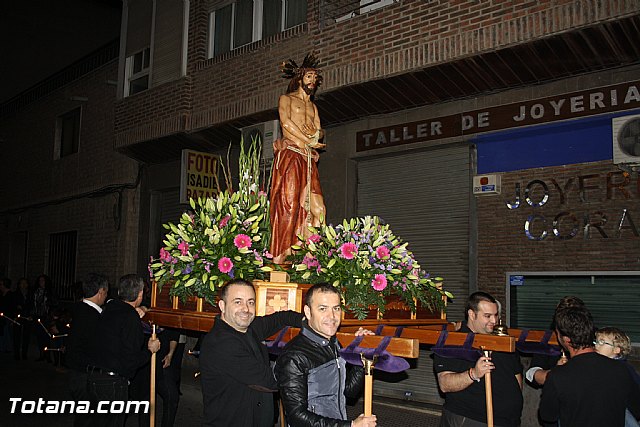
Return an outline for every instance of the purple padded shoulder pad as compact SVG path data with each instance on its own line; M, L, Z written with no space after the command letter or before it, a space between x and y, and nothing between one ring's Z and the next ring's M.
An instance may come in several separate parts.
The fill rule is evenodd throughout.
M517 351L527 354L538 354L552 356L560 356L561 352L559 347L548 344L552 331L546 330L540 342L525 342L529 332L527 329L523 329L516 344Z
M362 366L361 353L370 361L375 354L377 357L374 368L382 371L394 373L401 372L409 369L409 363L403 358L391 354L386 349L390 342L392 337L388 336L384 337L377 348L363 348L359 346L365 336L358 336L346 347L340 350L340 355L344 358L346 362L356 366Z
M467 360L473 362L477 361L481 354L479 350L472 348L472 345L474 340L475 334L472 332L467 333L467 338L462 346L444 345L448 336L448 331L444 328L441 332L437 342L431 349L434 353L442 357L449 358L453 358Z

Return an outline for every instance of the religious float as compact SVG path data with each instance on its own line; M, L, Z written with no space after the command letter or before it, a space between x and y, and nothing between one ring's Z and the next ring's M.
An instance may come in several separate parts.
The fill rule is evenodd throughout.
M394 235L389 226L377 217L352 218L335 225L308 226L306 236L300 235L298 244L293 245L286 265L273 265L269 251L270 228L269 199L260 184L260 142L253 140L246 152L241 143L238 190L233 190L227 168L225 172L226 189L213 198L190 200L190 211L184 213L177 224L164 224L167 232L158 258L150 259L149 270L153 282L151 308L144 319L159 325L204 332L210 331L217 313L216 295L219 288L230 279L241 278L252 280L256 288L256 315L266 315L282 310L295 310L301 312L306 291L315 283L328 282L340 289L344 299L343 321L338 338L347 351L343 356L351 363L362 363L367 373L365 387L365 414L371 414L373 367L394 372L405 370L410 366L401 358L418 358L420 344L431 346L432 351L480 356L480 350L514 352L517 348L530 352L548 352L555 339L541 331L511 331L508 335L505 328L499 328L496 335L459 334L445 317L446 299L454 297L443 288L443 279L429 275L419 264L400 237ZM285 328L268 345L274 354L299 331ZM376 331L376 335L355 338L354 333L361 325ZM492 395L487 388L487 400Z
M247 149L241 144L238 187L235 192L225 169L226 189L213 198L190 200L190 211L183 213L177 224L164 224L167 231L158 258L150 260L149 270L153 283L151 319L158 324L207 332L217 312L216 293L225 282L234 278L244 278L254 282L257 292L257 315L264 315L285 309L301 311L305 293L312 284L326 282L340 289L344 297L344 325L378 324L382 321L407 325L446 324L445 301L453 296L442 288L442 278L432 276L422 269L405 243L378 217L352 218L337 225L321 224L317 227L307 226L306 239L300 234L300 242L292 247L287 265L272 264L269 249L270 232L269 200L260 183L260 142L254 139Z

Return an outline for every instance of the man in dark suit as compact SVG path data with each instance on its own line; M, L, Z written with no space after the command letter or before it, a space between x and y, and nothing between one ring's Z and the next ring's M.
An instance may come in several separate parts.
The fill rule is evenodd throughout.
M89 385L94 399L105 401L127 401L129 380L134 377L136 371L142 367L150 360L151 354L157 352L160 347L160 341L156 339L150 339L146 346L143 331L140 322L140 317L136 309L142 301L144 284L142 278L134 274L130 274L120 278L118 286L118 299L111 300L105 305L98 329L98 334L100 338L99 353L99 364L96 369L89 373ZM107 426L124 426L125 414L107 414Z
M18 319L18 324L14 324L14 354L15 360L26 360L31 335L32 323L29 316L32 309L32 295L29 288L29 284L27 279L23 277L18 282L18 286L16 290L13 294L13 298L12 302L14 311Z
M69 333L69 341L66 348L67 364L70 369L69 376L69 384L71 395L75 401L90 401L90 395L87 386L88 373L98 362L98 345L100 338L98 334L98 327L103 305L107 295L109 287L107 277L92 272L82 284L83 300L75 303L71 308L72 318L72 326ZM74 427L91 426L93 422L91 415L85 414L76 414L74 421Z
M302 314L291 311L278 312L267 316L255 317L256 294L252 284L244 279L234 279L221 288L218 303L221 313L210 332L206 335L202 343L200 357L201 380L204 406L203 427L272 427L274 423L273 395L277 390L277 385L269 363L267 349L261 342L285 326L302 327Z

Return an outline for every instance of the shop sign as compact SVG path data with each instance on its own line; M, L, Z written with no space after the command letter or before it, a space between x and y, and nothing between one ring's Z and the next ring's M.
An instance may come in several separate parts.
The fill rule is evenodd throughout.
M523 231L527 239L537 241L548 239L568 240L575 238L582 238L586 240L593 238L618 238L624 235L633 238L640 238L640 221L640 212L625 208L610 210L606 204L614 201L640 199L640 175L633 179L628 172L616 171L605 174L592 174L580 175L563 180L549 179L534 179L526 183L516 182L513 195L504 203L511 212L525 207L530 213L524 223ZM558 203L559 210L549 215L549 209L541 209L553 201ZM580 205L574 206L569 200L577 200Z
M436 140L446 138L551 122L631 109L640 107L640 80L625 83L511 104L464 112L458 114L366 130L356 133L356 151L360 152L405 144Z
M190 198L196 199L199 197L206 198L213 197L217 194L218 184L218 175L219 159L217 155L185 149L186 150L182 150L181 171L180 203L188 203Z

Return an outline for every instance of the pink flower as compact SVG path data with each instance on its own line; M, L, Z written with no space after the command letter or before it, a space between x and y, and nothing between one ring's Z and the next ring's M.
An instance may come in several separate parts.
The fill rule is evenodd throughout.
M388 259L390 254L390 252L387 247L383 246L380 246L376 248L376 254L378 258L379 259Z
M307 266L307 268L315 267L319 267L320 265L317 259L314 257L308 254L307 253L301 262Z
M346 259L353 259L355 255L356 255L358 250L357 246L353 243L351 242L347 242L342 245L339 249L342 257Z
M234 239L234 243L237 248L239 249L251 247L252 243L252 242L251 238L247 235L243 234L238 234Z
M220 220L219 226L221 227L225 227L227 224L230 218L230 215L226 215L225 217Z
M372 283L372 286L375 290L380 291L384 290L387 286L387 280L385 275L381 274L376 274L373 279L371 285Z
M186 241L182 241L178 246L178 249L182 252L180 253L184 256L188 254L189 246L187 242Z
M171 260L172 257L171 257L170 253L163 248L161 248L160 251L160 257L161 261L166 262L172 261Z
M219 271L223 273L227 273L231 271L234 265L232 261L227 257L222 257L218 262L218 267Z
M321 238L318 234L314 234L310 236L309 237L307 241L309 242L307 243L316 243L320 242Z

